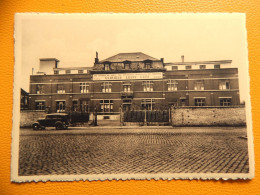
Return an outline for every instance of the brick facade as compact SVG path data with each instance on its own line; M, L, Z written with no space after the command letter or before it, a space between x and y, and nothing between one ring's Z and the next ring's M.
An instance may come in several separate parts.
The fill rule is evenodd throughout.
M232 106L240 104L238 80L238 68L232 68L177 70L168 70L162 59L158 60L142 53L131 53L127 54L119 54L99 62L97 55L93 68L86 73L82 72L73 75L69 70L66 74L30 75L29 110L46 110L51 113L56 112L68 112L73 111L90 112L97 111L99 115L112 115L119 114L121 109L133 109L137 110L146 109L165 109L172 105L177 106ZM155 74L159 76L153 78ZM179 66L184 66L184 63Z

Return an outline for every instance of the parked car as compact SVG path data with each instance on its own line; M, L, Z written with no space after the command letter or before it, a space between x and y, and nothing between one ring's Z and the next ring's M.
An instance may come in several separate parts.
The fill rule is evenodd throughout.
M54 113L52 114L47 114L45 118L39 119L35 123L34 122L32 126L34 130L45 129L45 127L56 127L57 130L66 129L68 128L70 119L68 114L62 113Z

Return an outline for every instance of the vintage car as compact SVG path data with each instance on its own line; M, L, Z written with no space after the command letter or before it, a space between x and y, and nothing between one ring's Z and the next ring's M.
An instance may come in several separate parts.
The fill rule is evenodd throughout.
M32 126L34 130L45 129L45 127L56 127L57 130L66 129L68 128L70 119L68 114L62 113L54 113L52 114L47 114L45 118L39 119L35 123L34 122Z

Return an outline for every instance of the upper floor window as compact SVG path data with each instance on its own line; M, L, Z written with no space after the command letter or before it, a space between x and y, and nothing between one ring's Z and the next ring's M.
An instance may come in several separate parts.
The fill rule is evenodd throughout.
M146 92L153 91L153 81L143 81L143 90Z
M205 106L206 104L206 100L205 102L206 98L195 98L194 101L195 106Z
M131 90L131 84L129 83L124 83L123 86L123 91L126 92L130 92Z
M78 73L81 74L83 73L83 70L78 70Z
M214 67L214 69L220 69L220 64L215 64Z
M152 68L151 63L145 63L145 69L151 69Z
M220 106L231 106L231 98L220 98Z
M204 81L202 80L197 80L196 82L195 80L194 90L204 90Z
M185 66L186 71L187 70L191 70L193 68L189 65L187 66Z
M111 92L111 88L112 86L111 82L104 82L102 85L102 92Z
M88 83L80 83L80 93L88 93L89 91L89 85L86 84Z
M130 68L130 63L125 63L124 65L124 69L127 70L131 69Z
M54 70L54 74L59 74L59 71L58 70Z
M35 104L36 102L35 106L36 104L36 110L45 110L45 101L36 101Z
M65 93L65 89L63 84L58 84L57 87L57 93Z
M230 89L230 81L228 80L220 80L219 87L220 90L225 90Z
M71 72L71 70L66 70L65 72L66 74L70 74Z
M177 91L177 87L178 83L176 80L169 80L167 84L168 86L168 91Z
M105 71L109 71L110 69L110 65L109 64L105 64L104 67Z
M172 66L172 70L178 70L178 66Z
M43 91L44 87L42 84L38 84L37 86L36 84L36 94L44 94L44 89Z
M200 65L200 69L206 69L206 65Z

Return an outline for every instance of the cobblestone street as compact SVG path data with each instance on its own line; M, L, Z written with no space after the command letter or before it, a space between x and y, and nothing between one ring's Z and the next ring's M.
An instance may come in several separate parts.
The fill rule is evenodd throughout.
M132 128L108 129L107 130L95 128L89 129L72 129L61 131L52 130L40 131L34 131L30 129L21 129L20 136L19 169L19 175L23 176L32 175L92 174L135 173L247 173L249 170L247 145L246 132L246 128L236 127L211 128L207 127L199 128L183 128L162 127L158 128L148 128L144 129L140 128L136 129Z

